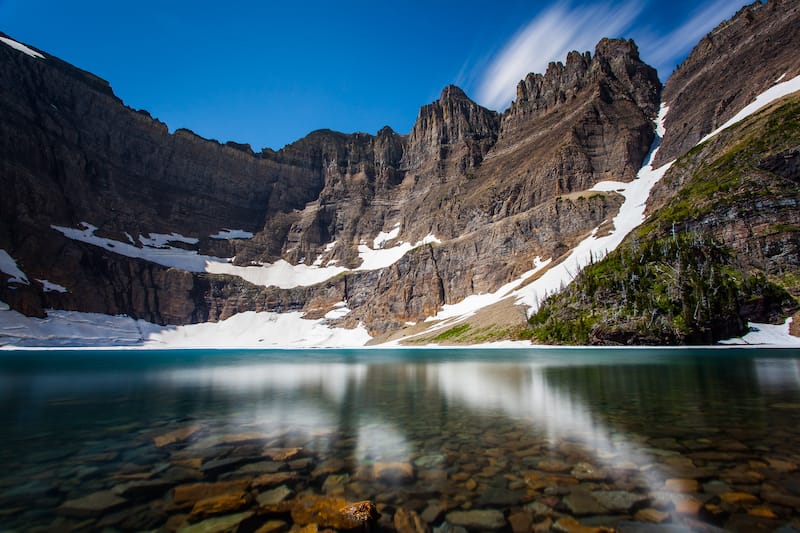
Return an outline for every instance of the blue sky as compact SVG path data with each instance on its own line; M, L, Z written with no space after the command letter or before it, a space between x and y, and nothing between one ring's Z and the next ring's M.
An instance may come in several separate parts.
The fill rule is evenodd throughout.
M146 109L173 129L186 127L207 138L248 143L257 151L264 147L277 149L319 128L374 133L386 124L401 133L409 133L420 106L436 99L444 86L455 82L479 103L502 112L514 96L516 84L527 72L543 72L550 60L563 60L569 50L592 50L602 36L635 38L643 59L657 68L663 81L703 35L748 2L740 0L559 1L545 2L515 0L402 1L330 0L295 1L123 0L0 0L0 31L109 80L117 95L133 108Z

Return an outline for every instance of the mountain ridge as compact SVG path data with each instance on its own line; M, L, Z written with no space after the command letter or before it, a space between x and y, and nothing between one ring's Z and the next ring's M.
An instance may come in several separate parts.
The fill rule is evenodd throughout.
M310 320L328 316L343 302L349 311L328 320L332 327L366 327L373 337L396 333L476 294L493 293L548 258L555 262L597 228L607 228L624 199L612 190L592 191L600 181L633 181L654 140L653 122L663 91L654 69L641 62L634 41L603 39L593 53L570 52L565 63L552 63L545 74L531 74L518 84L518 99L502 114L480 107L455 86L445 87L439 99L423 107L409 135L399 135L387 127L372 135L318 130L277 151L253 152L248 145L204 140L186 129L171 133L147 112L130 110L110 93L80 85L81 75L61 75L0 47L0 67L21 69L23 85L7 77L0 84L0 104L9 120L0 121L0 172L4 188L14 192L1 201L0 243L33 279L47 279L68 289L66 293L47 291L35 283L24 286L6 281L0 287L0 299L31 316L43 316L47 307L126 315L166 325L224 320L244 311L303 312ZM150 254L146 235L172 232L184 237L160 245L176 256L184 253L232 259L225 269L188 271L119 253L123 242ZM281 289L238 278L235 269L292 269L294 277L332 273L325 281ZM73 228L85 222L96 226L104 247L54 232L52 226ZM742 10L737 18L752 12L797 15L791 3L777 2L772 11ZM226 228L253 235L247 238L219 239L210 236ZM670 140L669 129L660 149L680 146L685 135ZM761 21L758 32L780 31L784 25ZM34 99L24 94L25 84L40 87ZM71 99L54 91L57 85L71 87ZM495 329L514 329L506 317ZM707 69L696 76L714 76L719 70ZM45 156L34 151L37 144L47 148Z

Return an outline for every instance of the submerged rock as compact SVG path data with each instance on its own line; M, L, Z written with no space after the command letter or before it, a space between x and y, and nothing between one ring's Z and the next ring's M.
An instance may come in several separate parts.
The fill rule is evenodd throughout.
M237 531L240 524L252 516L253 512L244 512L235 514L223 516L202 521L187 527L180 529L178 533L233 533Z
M126 499L120 497L111 491L98 491L77 499L69 500L61 504L57 510L58 514L77 517L90 517L104 515L121 507L127 503Z
M470 510L466 511L454 511L447 514L446 519L448 523L458 526L462 526L468 529L489 530L498 530L504 528L507 524L502 512L495 510Z

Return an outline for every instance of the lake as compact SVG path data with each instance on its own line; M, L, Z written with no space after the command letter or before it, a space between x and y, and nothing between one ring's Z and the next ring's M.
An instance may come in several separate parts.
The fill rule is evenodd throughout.
M800 349L568 349L518 350L362 350L0 351L0 531L287 531L291 528L459 532L470 531L771 531L800 524Z

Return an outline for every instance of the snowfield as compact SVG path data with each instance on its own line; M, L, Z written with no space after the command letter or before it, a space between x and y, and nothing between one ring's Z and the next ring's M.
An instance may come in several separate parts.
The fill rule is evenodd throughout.
M400 241L392 248L382 248L385 243L399 234L399 226L388 233L381 232L374 241L379 247L373 249L364 244L358 245L358 254L363 263L353 270L337 266L332 262L327 266L322 266L322 257L317 258L312 265L300 264L294 265L282 259L272 263L262 263L250 266L237 266L232 263L232 259L203 255L196 251L170 246L170 242L180 242L192 245L199 243L199 239L186 237L176 233L139 236L141 246L137 246L134 238L127 234L130 242L122 242L96 235L98 227L83 221L78 229L52 225L53 229L71 239L93 245L123 256L142 259L167 267L175 268L195 273L206 273L236 276L255 285L264 286L273 286L283 289L310 286L326 281L344 272L377 270L391 266L413 249L426 244L442 242L431 234L414 244ZM223 230L210 238L248 238L249 233L238 230ZM326 245L326 252L331 251L336 242Z

